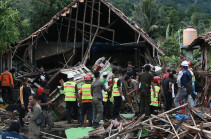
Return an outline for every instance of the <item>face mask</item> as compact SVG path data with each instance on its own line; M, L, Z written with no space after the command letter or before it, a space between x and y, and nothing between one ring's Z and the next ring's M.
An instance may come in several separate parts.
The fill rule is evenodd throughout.
M180 58L183 58L183 56L180 56Z

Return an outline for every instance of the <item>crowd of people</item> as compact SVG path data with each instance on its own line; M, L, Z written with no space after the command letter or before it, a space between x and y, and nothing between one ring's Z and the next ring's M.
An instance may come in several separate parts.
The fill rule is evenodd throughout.
M108 72L102 72L102 77L98 70L93 71L94 76L88 72L84 78L84 83L79 89L74 79L74 75L70 72L67 76L68 81L64 82L63 79L59 81L62 87L60 87L64 95L64 100L66 103L66 115L67 123L71 124L73 119L77 119L81 126L84 126L85 116L87 114L88 125L97 128L100 124L101 120L107 121L112 119L121 120L120 113L125 113L124 108L129 108L135 114L135 118L144 114L146 118L149 118L151 114L157 115L159 110L169 111L174 105L177 107L183 103L188 103L188 98L190 95L190 100L191 106L195 106L197 93L203 92L203 87L197 82L195 80L191 62L189 62L184 59L179 66L180 70L178 75L175 70L168 68L164 76L162 76L155 72L155 69L149 65L145 65L141 71L137 72L130 61L128 63L128 67L124 69L118 70L114 68L112 71L112 76L108 76ZM53 126L53 121L48 109L52 102L49 98L50 87L46 85L49 79L48 75L44 70L44 68L40 68L40 73L34 82L38 82L41 86L35 94L24 77L21 81L22 85L20 88L20 106L19 117L20 129L25 129L24 125L24 121L29 121L29 138L34 139L39 137L41 127L47 127L47 131L50 131ZM13 84L11 73L6 70L5 72L1 74L0 78L6 81L2 86L2 93L3 101L6 101L5 94L5 90L9 91ZM98 64L93 68L97 69ZM186 113L189 111L186 107ZM161 109L163 105L165 109ZM72 109L74 113L70 113ZM102 59L103 62L106 59Z

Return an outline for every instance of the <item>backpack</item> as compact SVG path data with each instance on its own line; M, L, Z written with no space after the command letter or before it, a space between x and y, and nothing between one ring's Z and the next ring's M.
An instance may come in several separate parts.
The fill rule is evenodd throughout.
M40 126L41 126L44 121L44 113L42 111L41 114L38 116L36 120L35 120L37 125Z

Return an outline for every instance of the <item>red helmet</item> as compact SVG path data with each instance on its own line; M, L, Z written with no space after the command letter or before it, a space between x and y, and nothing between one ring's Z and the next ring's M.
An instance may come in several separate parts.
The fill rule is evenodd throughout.
M90 81L91 79L92 78L88 75L86 75L84 79L86 81Z
M85 75L91 77L93 76L89 73L88 73Z
M190 66L192 66L193 65L191 61L189 61L188 64Z
M109 87L110 86L112 82L112 79L109 79L108 82Z
M155 76L154 78L154 82L158 83L159 86L160 84L160 82L161 78L159 76Z

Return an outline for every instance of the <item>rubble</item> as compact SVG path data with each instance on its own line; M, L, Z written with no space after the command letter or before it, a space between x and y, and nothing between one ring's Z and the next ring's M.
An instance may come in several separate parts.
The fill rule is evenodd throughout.
M210 110L205 111L208 113L202 113L201 111L201 117L197 115L200 110L196 111L192 108L189 108L190 112L188 116L187 122L183 122L184 118L183 116L179 121L174 118L173 119L172 113L174 113L183 108L188 106L188 104L185 104L181 106L165 112L161 113L157 115L153 115L152 114L150 118L146 118L143 114L140 118L132 119L131 121L125 120L127 121L120 121L119 126L114 128L114 124L111 120L109 126L105 126L109 124L107 123L94 130L89 132L89 138L95 137L109 139L113 139L122 138L120 139L136 138L140 139L141 138L169 138L167 139L176 138L180 138L184 137L191 138L211 138L211 125L210 123L211 119ZM148 133L146 134L142 134L144 130Z

